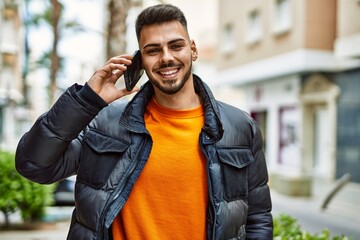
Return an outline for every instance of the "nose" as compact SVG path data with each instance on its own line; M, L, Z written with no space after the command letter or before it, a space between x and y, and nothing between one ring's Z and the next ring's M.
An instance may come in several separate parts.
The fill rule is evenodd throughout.
M169 48L168 50L167 48L163 50L160 60L161 63L166 63L174 61L174 58L171 52L170 50L169 52Z

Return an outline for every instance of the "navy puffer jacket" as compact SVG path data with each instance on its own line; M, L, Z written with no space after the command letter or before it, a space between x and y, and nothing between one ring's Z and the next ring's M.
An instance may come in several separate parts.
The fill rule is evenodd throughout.
M77 178L75 189L75 207L68 236L70 240L103 240L111 239L111 224L126 202L136 181L148 159L152 143L151 137L145 126L143 116L148 102L154 94L152 85L147 82L129 103L119 100L103 108L92 104L78 93L82 86L75 85L69 88L46 114L40 116L30 131L23 136L19 143L16 154L16 168L26 178L39 183L52 183L76 174ZM205 123L200 134L200 146L207 160L209 196L207 223L207 239L272 239L273 226L271 212L271 203L266 164L262 148L261 134L254 121L244 112L234 107L215 100L206 84L194 74L194 86L203 101Z

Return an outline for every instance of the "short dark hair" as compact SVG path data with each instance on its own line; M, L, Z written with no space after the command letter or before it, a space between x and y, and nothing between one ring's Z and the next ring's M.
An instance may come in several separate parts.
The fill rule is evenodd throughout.
M140 37L140 33L143 27L148 25L159 24L174 21L179 21L181 24L186 30L187 32L187 21L183 12L177 7L170 4L159 4L157 5L151 6L145 9L141 12L137 18L136 23L136 33L138 41L139 41Z

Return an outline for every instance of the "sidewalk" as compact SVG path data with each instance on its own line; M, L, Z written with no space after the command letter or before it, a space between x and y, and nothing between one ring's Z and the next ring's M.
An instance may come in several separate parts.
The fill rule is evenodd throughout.
M66 239L70 223L69 221L63 221L55 223L51 226L50 226L35 230L18 230L4 231L0 231L0 239L3 240L64 240Z
M11 222L14 226L12 230L0 230L0 239L3 240L62 240L66 239L68 231L70 224L70 220L73 207L49 207L47 210L47 216L44 223L36 226L36 228L30 230L26 228L26 230L21 227L21 219L18 213L11 215ZM0 223L3 223L4 219L0 218Z
M356 183L352 183L350 182L343 187L328 205L328 206L325 210L326 212L335 214L342 217L358 223L360 223L360 184ZM317 183L314 189L320 193L316 195L323 201L326 195L331 189L326 185L322 183Z
M360 239L360 184L354 183L348 183L334 196L325 209L320 209L326 197L335 186L335 182L332 183L316 180L313 185L311 197L293 197L280 194L274 190L271 191L273 206L273 215L276 216L277 214L284 213L296 218L297 218L303 229L312 233L319 233L325 228L329 229L332 235L339 235L344 234L352 238L353 240Z

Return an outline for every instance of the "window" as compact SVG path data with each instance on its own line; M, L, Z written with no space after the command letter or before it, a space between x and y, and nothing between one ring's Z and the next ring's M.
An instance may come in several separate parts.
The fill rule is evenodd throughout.
M248 36L247 34L246 41L247 43L251 44L259 42L262 36L262 31L261 20L260 11L258 10L254 10L248 15L247 30Z
M290 4L290 0L275 0L275 9L274 28L274 32L277 34L281 34L289 31L291 26L291 14L290 9L291 11Z
M300 111L298 107L293 107L289 106L289 107L284 106L279 109L279 121L280 125L279 130L279 158L278 162L285 165L300 168L301 164L300 141L299 133L300 129Z
M235 51L236 45L236 43L234 29L234 25L229 23L225 25L222 32L221 47L221 52L225 54L230 54Z

